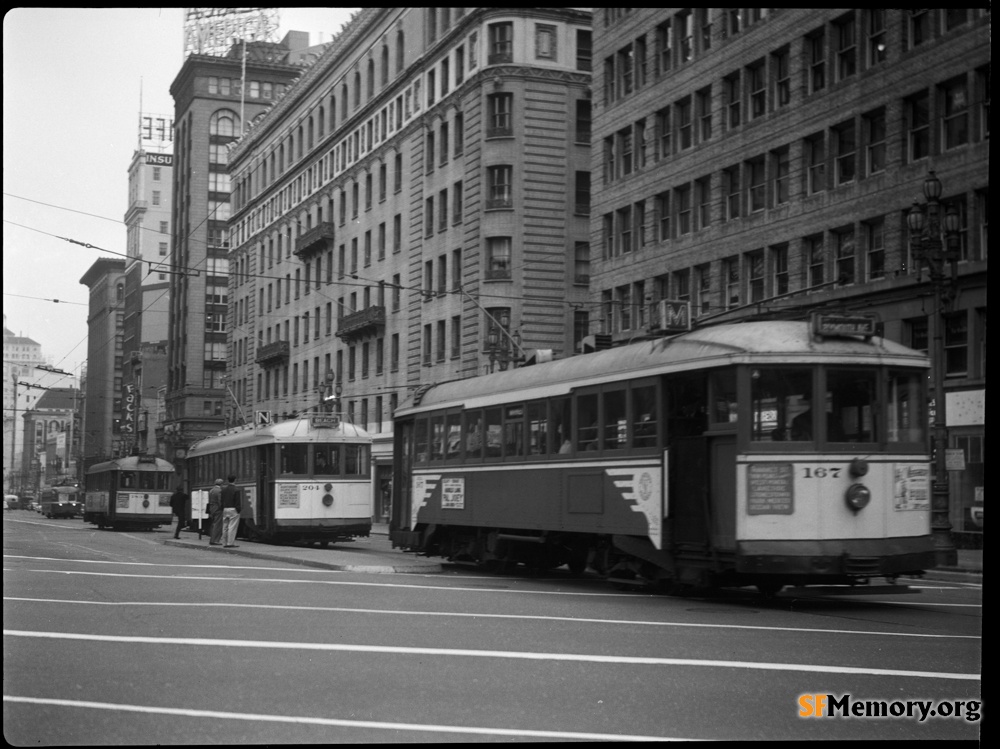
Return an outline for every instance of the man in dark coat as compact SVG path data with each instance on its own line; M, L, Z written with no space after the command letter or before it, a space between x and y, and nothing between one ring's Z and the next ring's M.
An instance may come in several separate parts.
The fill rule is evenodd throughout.
M180 531L185 521L185 510L188 499L188 495L183 491L183 487L179 485L176 490L171 496L170 503L173 514L177 517L177 524L174 536L175 539L179 538Z
M221 501L221 493L223 481L220 477L216 481L209 493L208 507L209 523L210 545L222 545L223 512Z
M236 475L230 475L227 479L227 483L222 487L221 498L223 513L223 543L225 548L232 548L236 546L235 542L242 508L242 496L240 488L235 485Z

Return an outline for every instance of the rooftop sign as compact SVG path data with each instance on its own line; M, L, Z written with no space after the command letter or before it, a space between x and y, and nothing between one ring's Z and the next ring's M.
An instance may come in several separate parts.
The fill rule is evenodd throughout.
M277 8L184 8L184 56L195 54L224 57L236 41L276 42L279 22Z
M872 315L853 315L814 313L812 317L812 328L815 335L821 337L831 337L854 336L869 338L875 335L877 319Z

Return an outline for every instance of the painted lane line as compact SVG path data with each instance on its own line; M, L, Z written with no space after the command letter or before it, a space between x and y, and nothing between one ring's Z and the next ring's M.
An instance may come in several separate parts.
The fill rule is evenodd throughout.
M976 674L868 668L814 664L799 664L697 659L663 658L644 656L619 656L588 654L556 653L391 646L352 645L336 643L322 643L137 636L97 635L62 632L48 632L4 629L4 636L61 640L158 645L172 645L333 652L350 652L409 655L494 658L501 659L636 665L682 666L834 674L842 674L979 681L981 676Z
M772 627L756 625L668 622L644 620L611 619L538 615L492 614L461 612L443 612L385 609L234 603L208 602L202 603L180 602L133 602L91 601L67 599L47 599L12 597L4 596L3 601L108 606L241 608L286 611L304 611L330 613L378 614L400 616L415 616L562 622L586 624L619 625L705 629L748 630L771 632L791 632L811 634L829 634L927 638L936 639L964 639L981 640L981 636L965 635L928 634L904 632L884 632L861 630L825 629L798 627Z
M135 705L127 704L4 695L3 702L141 713L147 714L235 720L251 722L269 722L400 731L436 732L440 733L519 737L550 739L609 741L621 740L632 741L670 741L689 740L670 737L540 730L499 728L353 720L300 716L243 713Z
M219 577L188 575L153 575L65 570L23 569L21 571L71 576L85 576L146 579L165 581L187 580L196 581L219 581L249 583L296 583L306 585L319 585L394 588L424 590L435 590L455 592L494 593L553 596L628 598L632 600L639 600L639 596L634 594L608 591L603 592L550 591L523 589L449 586L359 581L324 580L296 580L276 578L248 578L223 576ZM896 601L851 601L855 603L877 603L889 605L938 606L976 608L982 608L982 604L951 604L927 602L917 602L907 603ZM647 598L656 598L650 594Z

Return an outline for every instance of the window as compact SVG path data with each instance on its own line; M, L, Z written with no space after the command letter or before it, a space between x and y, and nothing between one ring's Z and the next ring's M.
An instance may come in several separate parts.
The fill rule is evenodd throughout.
M634 56L632 44L630 44L618 51L616 58L616 77L617 75L616 87L619 97L627 95L632 93L634 89Z
M865 168L868 175L884 172L886 164L886 132L885 109L881 108L870 113L863 115L863 122L865 142Z
M951 149L969 142L969 127L968 96L966 79L963 77L944 84L941 88L941 94L943 99L942 135L944 149Z
M953 314L945 315L944 321L945 373L947 377L962 377L968 375L968 316L965 310Z
M488 65L512 62L513 36L513 22L508 22L488 24L488 33L489 46L488 55Z
M575 242L574 247L574 283L580 285L585 285L589 284L590 278L590 250L588 242Z
M822 234L811 237L807 237L804 241L804 257L807 273L807 286L811 288L825 283L825 256L823 238Z
M655 37L656 49L656 61L655 72L658 77L671 69L672 55L671 21L667 20L656 27Z
M865 253L867 280L877 280L885 277L884 219L876 218L864 223Z
M817 92L825 88L825 36L823 28L811 34L806 40L806 57L808 64L809 93Z
M679 236L691 233L692 229L692 201L691 188L688 184L674 189L675 203L677 211L677 230Z
M590 209L591 194L590 183L590 171L575 171L575 213L583 215L589 215Z
M929 9L912 9L908 11L908 22L907 26L909 46L913 48L929 40L930 36L930 13Z
M791 96L790 49L786 47L772 54L772 66L774 81L774 107L783 107L790 103Z
M741 121L740 114L741 97L740 92L740 74L738 72L726 77L724 82L725 109L727 120L727 127L731 129L739 126Z
M464 115L461 113L456 113L454 120L454 151L453 155L456 157L460 156L464 150Z
M785 295L789 290L788 249L787 243L784 243L770 247L771 266L773 281L773 295Z
M836 54L837 72L837 80L841 81L855 74L857 67L856 29L854 16L852 12L834 24L834 32L836 36L837 50Z
M657 160L668 158L671 154L671 139L672 135L671 124L671 111L669 106L663 108L656 112L655 123L657 141L656 156ZM613 159L613 152L610 157Z
M512 237L491 237L486 240L487 259L488 265L486 272L486 279L494 279L509 280L511 276Z
M914 161L929 155L930 138L929 103L929 93L924 91L907 98L905 103L907 134L907 152L909 161Z
M461 223L463 216L463 185L462 181L457 181L454 185L452 191L452 203L453 223L457 224Z
M732 309L740 306L740 259L737 255L723 260L723 275L725 286L725 292L724 305L726 309Z
M751 213L764 210L766 206L766 191L765 158L762 156L746 162L746 174L748 191L748 209Z
M697 206L697 229L703 229L711 225L711 178L707 176L695 181L695 198Z
M161 192L155 189L152 193L152 206L161 206Z
M854 119L832 128L836 151L835 165L836 169L836 183L840 185L854 181L856 164L856 144Z
M683 150L689 148L693 145L692 101L690 97L685 97L677 102L675 106L677 116L678 134L678 143L679 149Z
M790 170L790 150L788 145L771 151L772 175L773 182L772 199L775 206L789 202Z
M678 54L679 62L682 63L692 60L694 56L694 20L691 12L686 10L679 13L674 17L678 38Z
M576 109L575 130L575 142L588 144L590 143L592 128L592 106L590 100L580 99L575 102Z
M670 192L663 192L656 196L656 210L658 217L658 241L665 241L670 239L670 221L671 217L670 206Z
M512 179L513 167L508 165L487 166L487 181L488 189L486 209L512 208Z
M557 58L557 44L556 27L549 25L536 24L535 29L535 54L536 58L554 60Z
M835 252L835 260L837 280L840 284L850 284L855 282L855 234L853 228L849 228L834 232Z
M766 95L767 85L765 61L760 60L747 67L747 82L750 106L749 119L756 119L766 114Z
M695 269L695 297L693 307L694 313L703 315L709 313L711 308L710 300L711 282L710 264L699 265Z
M592 71L592 32L589 30L577 30L576 35L576 70Z
M748 294L747 303L753 303L764 300L765 286L764 254L762 250L751 252L746 254L746 265L748 285Z
M712 135L711 89L710 85L696 92L696 115L698 119L698 137L700 142L704 142L710 139Z
M807 192L812 195L826 190L826 181L825 170L826 160L823 134L820 133L806 139L805 146L807 165Z
M487 96L487 122L486 137L494 137L509 136L513 134L512 123L513 94L508 92L491 94Z
M625 128L617 133L618 151L620 156L619 161L621 172L621 176L626 176L632 173L633 169L633 138L631 128Z
M867 20L866 66L871 67L886 60L886 20L885 9L877 8L865 11Z
M725 220L732 220L740 217L740 166L735 166L724 170L722 174L723 180L723 188L725 199Z
M630 205L616 211L618 234L617 250L622 253L626 253L631 252L633 248L632 217L632 210Z

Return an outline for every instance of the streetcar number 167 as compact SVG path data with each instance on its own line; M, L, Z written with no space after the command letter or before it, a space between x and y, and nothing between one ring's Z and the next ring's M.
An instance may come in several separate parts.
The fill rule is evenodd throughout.
M815 478L819 479L824 478L838 478L842 469L839 467L804 467L803 470L804 471L803 478L807 479L811 479Z

